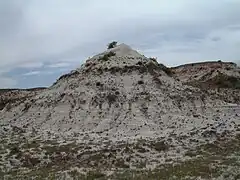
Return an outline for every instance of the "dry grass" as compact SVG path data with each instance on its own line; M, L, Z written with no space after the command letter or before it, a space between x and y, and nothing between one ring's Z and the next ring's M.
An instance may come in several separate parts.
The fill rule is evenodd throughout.
M184 161L172 160L161 165L159 164L156 169L150 170L146 169L149 158L146 157L146 154L151 153L159 154L169 151L170 145L166 142L160 139L153 141L141 139L134 143L130 144L121 143L113 145L110 143L105 143L105 148L96 150L93 149L99 145L90 144L92 145L78 144L74 142L66 144L60 144L56 141L42 141L38 140L21 143L9 143L3 137L2 144L2 149L10 149L9 154L6 156L2 153L0 166L9 161L15 156L20 161L20 165L16 166L9 170L5 167L1 168L0 177L8 177L8 179L23 179L36 177L38 179L54 179L63 178L67 175L76 179L131 179L146 180L157 179L187 179L190 177L195 178L200 177L204 179L210 179L221 176L228 177L238 178L240 166L240 135L230 140L219 140L214 143L202 145L185 153L185 157L192 158ZM70 170L73 168L85 168L87 173L80 172L75 170ZM112 175L107 176L105 172L115 168ZM137 168L137 170L129 170L132 166ZM44 153L46 157L41 157L39 153ZM14 142L18 139L12 139L12 142ZM229 167L232 171L226 171ZM44 160L49 160L48 164ZM18 136L14 138L20 138Z

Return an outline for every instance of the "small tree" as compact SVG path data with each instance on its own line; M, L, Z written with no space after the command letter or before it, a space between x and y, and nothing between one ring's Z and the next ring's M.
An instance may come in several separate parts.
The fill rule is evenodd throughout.
M111 49L117 46L117 42L115 41L112 42L108 44L108 49Z

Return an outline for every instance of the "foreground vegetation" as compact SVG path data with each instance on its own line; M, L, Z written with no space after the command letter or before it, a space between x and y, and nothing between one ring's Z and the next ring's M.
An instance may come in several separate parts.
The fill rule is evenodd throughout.
M55 140L47 141L42 141L39 139L29 141L20 136L13 135L10 137L1 137L0 150L0 177L7 179L68 179L84 179L89 180L98 179L103 180L108 179L131 180L172 179L195 179L200 177L203 179L240 179L240 135L230 139L219 139L212 143L205 144L193 149L189 150L184 153L184 160L174 160L166 156L167 153L171 147L164 141L147 141L142 139L132 144L119 144L113 147L106 141L103 149L94 149L99 145L95 144L80 144L73 141L70 143L60 143ZM147 157L150 152L156 155L165 155L165 161L163 163L157 162L155 166L148 166Z

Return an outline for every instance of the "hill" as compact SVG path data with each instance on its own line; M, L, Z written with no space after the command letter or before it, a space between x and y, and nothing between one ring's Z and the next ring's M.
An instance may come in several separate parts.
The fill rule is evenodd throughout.
M204 91L207 90L216 98L220 98L227 102L240 104L240 68L235 63L229 62L214 61L210 62L195 63L183 65L176 67L171 68L175 75L176 79L179 79L184 84L200 88Z
M81 67L59 78L52 86L21 102L4 108L1 112L0 117L1 126L0 130L2 147L1 152L1 174L5 177L21 178L28 177L63 179L77 177L81 179L120 179L124 177L128 179L166 179L197 178L208 179L214 176L220 178L225 174L236 177L239 168L238 159L234 154L239 152L240 136L240 108L236 101L232 103L227 99L216 93L216 83L209 83L214 90L205 89L205 83L211 79L218 76L217 71L229 77L233 76L238 78L235 65L226 63L222 68L215 67L216 62L207 63L201 66L207 69L199 71L199 65L186 65L174 68L170 68L158 63L155 59L145 57L123 43L87 60ZM220 88L237 89L233 83L229 86ZM225 67L234 68L226 71ZM213 70L212 74L204 75ZM231 162L226 157L232 157ZM226 172L226 167L232 170Z

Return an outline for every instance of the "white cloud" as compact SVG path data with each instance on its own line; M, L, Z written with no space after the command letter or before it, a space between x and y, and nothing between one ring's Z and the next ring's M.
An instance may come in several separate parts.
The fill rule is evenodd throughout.
M65 63L61 62L62 63L57 63L48 65L48 67L53 68L59 68L71 66L70 65L69 63Z
M21 64L17 67L24 68L40 68L44 66L44 63L42 62L28 62Z
M50 75L55 73L52 71L46 71L42 74L46 75Z
M30 71L32 72L24 73L23 76L28 76L37 75L41 73L40 71Z

